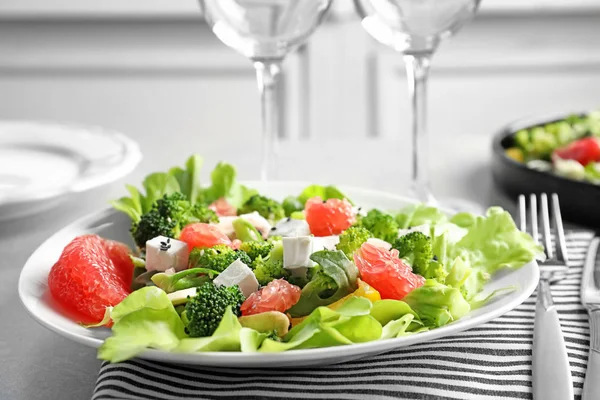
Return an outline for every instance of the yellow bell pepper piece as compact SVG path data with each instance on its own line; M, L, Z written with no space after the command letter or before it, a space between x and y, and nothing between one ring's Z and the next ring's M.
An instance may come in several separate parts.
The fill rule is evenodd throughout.
M382 299L379 292L366 283L359 279L357 279L358 284L358 288L354 292L331 304L326 307L335 310L342 306L349 298L353 297L362 297L366 298L372 302L378 301ZM291 323L293 327L297 325L303 321L307 317L305 316L303 317L291 318Z
M518 162L524 163L524 155L522 150L518 148L514 147L505 150L505 152L506 156Z

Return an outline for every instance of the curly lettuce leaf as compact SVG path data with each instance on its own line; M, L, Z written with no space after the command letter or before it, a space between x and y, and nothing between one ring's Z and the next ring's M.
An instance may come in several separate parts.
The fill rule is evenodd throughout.
M231 307L228 307L222 319L214 333L210 337L194 338L183 338L173 351L186 353L216 351L231 351L256 352L264 340L267 338L268 334L264 333L260 333L252 329L241 326L236 315L232 312Z
M203 158L195 153L194 155L190 156L185 163L185 168L178 167L174 167L169 170L168 174L176 179L179 185L181 193L182 193L187 197L189 202L193 205L202 200L201 198L200 176L203 163Z
M220 198L224 198L231 204L237 208L241 207L250 197L258 193L256 190L248 188L238 182L236 178L237 174L235 167L230 164L221 162L214 169L211 174L211 186L202 190L201 195L205 203L212 203Z
M478 216L468 230L467 234L455 244L448 243L448 250L451 260L460 257L472 268L480 270L490 275L502 268L516 269L533 260L544 251L542 247L534 242L531 236L517 228L510 214L506 211L499 207L493 207L487 210L486 216Z
M368 299L361 297L354 297L345 302L341 307L335 310L325 307L318 307L306 318L292 329L284 338L282 342L266 339L260 348L259 352L280 352L295 349L320 348L366 342L380 339L382 332L382 325L368 313L372 304Z
M110 316L114 323L112 330L112 336L106 339L98 351L98 358L115 363L131 358L148 348L152 348L169 351L175 349L178 345L180 340L187 336L184 331L184 325L168 297L166 293L157 287L146 287L134 292L113 308Z
M211 187L201 188L200 176L203 164L203 158L198 155L192 155L186 161L184 167L171 167L168 172L158 172L147 175L142 184L143 192L130 184L126 186L130 196L111 201L111 205L116 209L128 215L134 223L139 222L141 216L149 211L157 200L167 194L179 192L185 195L191 204L202 203L209 204L220 198L224 198L235 207L239 207L258 191L242 186L236 179L236 168L226 163L219 163L211 173Z
M396 221L401 229L407 229L410 227L418 226L427 224L432 225L448 221L448 216L441 210L435 207L428 206L424 204L413 204L415 205L410 205L400 210L396 216Z
M416 312L420 319L426 327L431 328L439 327L461 318L470 311L470 306L463 296L459 289L444 285L434 280L427 280L424 285L410 292L403 300Z

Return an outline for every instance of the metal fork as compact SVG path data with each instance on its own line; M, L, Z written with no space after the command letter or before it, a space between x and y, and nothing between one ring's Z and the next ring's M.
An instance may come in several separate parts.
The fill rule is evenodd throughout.
M540 197L541 207L539 211L542 220L543 244L546 260L539 260L540 268L540 279L537 290L537 296L533 343L533 391L534 399L545 400L562 400L573 399L573 386L568 357L559 319L551 294L550 285L566 277L568 258L564 233L557 194L552 194L552 211L556 233L556 253L552 244L550 220L547 194L543 193ZM540 234L538 224L538 205L536 194L530 194L530 209L531 235L536 242L540 244ZM527 231L527 208L525 195L519 195L520 230Z

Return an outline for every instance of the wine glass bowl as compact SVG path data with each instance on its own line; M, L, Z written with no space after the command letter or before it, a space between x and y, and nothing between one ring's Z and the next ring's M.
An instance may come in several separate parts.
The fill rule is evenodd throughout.
M298 1L280 0L204 0L200 3L207 22L211 27L213 31L222 42L252 60L277 59L282 59L292 50L303 43L317 27L331 4L331 0L302 0Z
M356 9L361 17L363 27L374 39L383 44L405 54L428 53L434 52L440 41L450 36L458 30L473 17L479 4L480 0L355 0Z

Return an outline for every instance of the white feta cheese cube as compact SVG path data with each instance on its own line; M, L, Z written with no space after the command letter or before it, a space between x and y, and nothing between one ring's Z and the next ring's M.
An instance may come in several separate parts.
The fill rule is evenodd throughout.
M226 286L226 287L238 285L245 297L247 297L258 290L259 284L252 270L244 263L238 259L231 264L212 281L217 286Z
M310 256L313 252L313 237L309 236L303 236L299 237L282 237L283 251L283 258L284 268L290 271L293 276L301 277L306 275L307 269L308 267L312 267L314 263L310 260Z
M375 246L382 248L386 250L390 250L392 247L393 246L389 243L383 240L376 238L369 238L367 241L367 243L369 243Z
M336 246L339 242L339 236L335 235L330 236L320 237L313 237L313 252L324 250L335 250Z
M308 224L305 220L301 220L295 219L287 218L279 221L275 226L270 232L270 236L294 237L307 236L311 235L310 229Z
M163 236L158 236L146 242L146 269L149 271L159 271L163 272L170 268L172 268L178 271L188 268L188 260L189 254L188 245L184 242Z

